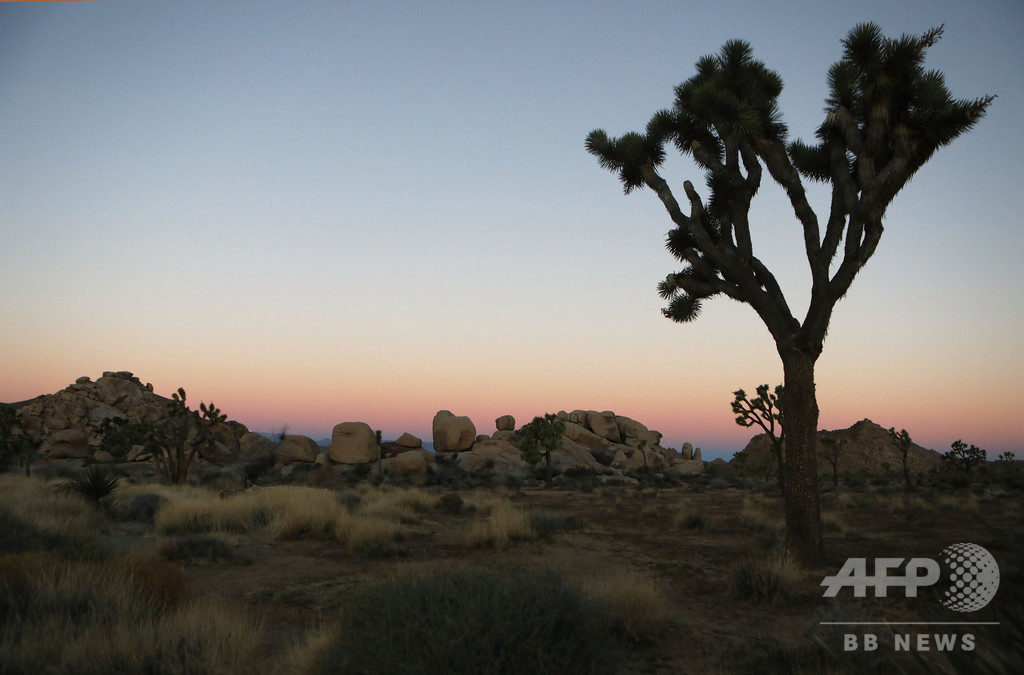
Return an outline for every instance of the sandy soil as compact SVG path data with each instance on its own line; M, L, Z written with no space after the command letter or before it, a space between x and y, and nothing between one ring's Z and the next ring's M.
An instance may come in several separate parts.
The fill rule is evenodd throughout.
M847 557L936 557L943 548L957 542L974 542L987 548L1001 564L1004 586L1020 579L1018 541L1022 510L1022 497L1006 495L970 501L970 507L934 506L907 515L893 510L885 495L851 493L839 504L827 497L841 517L842 530L825 533L827 565L804 572L795 597L772 602L740 596L731 578L738 562L759 552L774 536L769 532L752 530L738 515L752 492L734 488L694 493L684 489L599 488L592 492L526 489L514 493L513 500L526 508L582 518L582 530L559 533L551 540L520 541L501 549L468 547L462 539L474 516L431 513L401 542L372 554L349 552L337 544L320 541L271 542L254 536L233 538L246 563L186 564L186 573L197 594L222 598L261 618L269 650L279 652L333 618L351 589L374 580L429 570L479 567L531 571L555 570L574 580L611 571L630 571L648 577L662 593L666 611L661 629L630 650L628 671L650 673L748 672L765 669L784 652L812 648L816 641L838 653L844 668L868 667L879 654L844 654L841 633L818 625L825 614L869 620L964 620L939 604L934 593L922 592L921 598L903 598L899 588L888 598L854 598L848 588L835 600L822 598L821 578L836 573ZM115 525L109 536L126 545L157 548L166 539L137 524ZM672 526L672 515L682 503L710 519L710 529L698 530ZM782 520L781 496L768 494L759 507L773 519ZM1002 648L985 633L990 627L976 627L976 654ZM1002 593L992 603L1007 605L1020 596Z

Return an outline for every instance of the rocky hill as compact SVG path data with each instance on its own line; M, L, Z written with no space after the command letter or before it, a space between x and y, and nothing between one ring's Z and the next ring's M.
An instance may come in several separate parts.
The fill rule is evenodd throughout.
M217 443L202 446L200 461L223 467L238 462L269 461L282 465L313 463L328 466L365 464L382 460L384 469L406 474L423 473L438 454L457 457L460 468L506 474L526 471L516 445L516 420L508 414L496 418L494 434L479 434L471 419L442 410L432 420L433 453L424 449L422 440L408 433L382 445L379 456L375 432L364 422L343 422L335 426L329 447L324 448L306 436L289 435L277 440L250 431L239 422L225 422L212 427ZM141 445L115 450L106 434L113 425L158 425L168 418L168 399L156 394L151 384L145 384L130 371L106 372L96 381L83 376L61 391L14 404L20 432L34 439L44 460L76 459L86 463L149 463L153 458ZM561 449L552 455L554 470L585 469L603 475L646 469L681 475L699 474L704 470L699 450L686 443L680 451L660 446L662 435L637 421L610 411L576 410L556 413L565 426Z
M823 458L828 446L822 443L822 438L831 437L842 443L838 467L839 473L876 475L884 472L886 467L898 472L902 470L902 455L886 429L865 418L847 429L819 431L819 450L818 470L820 474L831 475L832 465ZM744 449L730 460L728 465L731 469L754 473L764 472L775 473L777 464L772 452L770 440L766 434L759 434L752 439ZM921 473L941 464L941 454L912 443L908 456L908 463L912 473Z

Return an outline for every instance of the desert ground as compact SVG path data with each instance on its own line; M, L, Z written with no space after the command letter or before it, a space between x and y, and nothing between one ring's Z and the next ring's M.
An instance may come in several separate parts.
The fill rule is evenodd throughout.
M610 650L605 660L550 672L696 673L799 672L1010 672L1021 657L1021 525L1024 497L1016 471L980 477L959 488L938 479L906 495L896 480L856 480L822 494L827 565L803 570L784 554L783 498L771 483L728 475L705 475L671 486L641 480L639 485L600 485L581 475L551 490L541 485L476 485L453 476L430 485L374 484L372 478L313 470L297 485L265 485L239 490L123 481L99 499L66 487L67 479L0 475L0 516L7 520L0 550L1 672L29 672L44 663L54 672L372 672L345 661L344 629L379 619L394 640L405 631L402 615L342 618L362 591L455 571L521 579L552 577L612 617L599 641ZM1001 578L998 594L983 611L960 615L943 607L932 587L909 599L897 587L885 597L856 598L848 587L835 598L822 598L822 578L836 574L847 558L934 557L958 541L983 545L999 562ZM130 571L120 579L156 588L161 607L120 626L118 617L91 620L103 591L38 604L73 569L113 569L120 564ZM940 650L929 636L928 650L894 651L893 633L955 634L955 648ZM822 621L989 621L999 625L832 627ZM878 649L846 651L844 634L876 633ZM192 628L169 628L166 618L195 608ZM420 644L461 639L441 626ZM418 672L442 672L425 656ZM134 637L152 623L158 638Z

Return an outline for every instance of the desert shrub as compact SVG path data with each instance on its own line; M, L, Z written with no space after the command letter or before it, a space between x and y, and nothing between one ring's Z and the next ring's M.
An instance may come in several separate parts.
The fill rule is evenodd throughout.
M446 493L439 498L438 507L443 513L450 515L458 515L463 510L464 501L461 496L455 493Z
M632 571L612 572L603 575L582 580L578 584L584 594L601 604L612 616L617 631L628 636L633 642L644 642L654 637L663 624L665 613L663 594L651 580Z
M727 479L719 477L717 477L710 480L708 484L708 488L714 490L725 489L731 486Z
M592 673L615 672L616 659L610 643L611 616L559 577L468 572L445 572L432 576L395 580L363 590L346 603L335 642L323 654L320 673L445 673L449 674Z
M153 523L156 515L162 504L166 503L167 497L154 493L140 493L115 500L108 508L108 512L111 517L118 520L146 523Z
M803 576L799 566L793 557L785 551L775 550L762 555L750 557L739 562L732 570L732 587L736 596L758 602L773 602L791 600L797 597Z
M529 515L523 510L516 507L506 499L493 502L486 510L481 508L482 516L472 523L466 535L466 543L471 546L484 546L500 548L506 546L511 542L529 539L533 536Z
M756 500L745 500L743 506L737 514L741 524L750 531L759 532L777 532L783 530L785 526L784 519L770 510L766 505Z
M102 499L112 494L120 484L121 479L116 477L107 470L93 464L85 473L57 485L58 491L68 494L78 494L93 503L98 505Z
M14 553L28 551L49 551L63 557L78 558L100 557L102 553L92 542L90 534L95 528L100 514L79 496L60 494L48 490L37 480L16 476L14 480L0 481L0 553Z
M61 551L65 546L65 541L59 536L36 527L33 523L16 515L5 507L0 507L0 553L18 553L30 551Z
M672 526L678 529L692 529L704 531L712 529L712 521L711 517L688 505L681 505L674 510L671 517Z
M188 535L166 543L160 548L160 553L163 558L172 562L213 563L224 562L237 563L246 561L223 538L209 535Z
M544 539L550 539L559 533L577 531L583 528L583 519L578 516L561 516L545 511L536 511L529 514L530 529L535 536Z
M335 539L343 544L351 551L365 551L375 546L387 545L391 542L401 540L404 535L404 528L397 523L377 518L356 517L340 518L333 532Z
M180 567L158 558L133 556L107 559L101 563L68 563L40 552L13 556L0 556L0 671L14 673L81 673L86 675L114 673L259 673L269 671L262 654L261 635L253 623L236 611L215 604L190 601Z
M821 525L824 530L834 532L846 532L848 529L843 515L838 511L829 509L823 509L820 514Z
M356 492L350 489L346 489L339 492L337 496L338 501L346 507L349 511L353 511L358 508L362 501L362 497Z

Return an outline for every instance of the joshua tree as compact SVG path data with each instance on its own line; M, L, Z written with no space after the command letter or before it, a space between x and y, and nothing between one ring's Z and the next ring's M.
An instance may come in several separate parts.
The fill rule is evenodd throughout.
M969 447L959 439L951 444L951 450L942 455L942 459L947 461L958 469L962 470L965 474L969 474L971 468L985 462L987 457L987 452L972 444Z
M735 391L731 409L737 416L735 420L738 425L745 427L757 425L766 433L770 440L772 450L777 462L779 487L785 492L784 467L784 454L783 447L785 430L783 420L781 405L784 389L783 385L777 385L773 394L769 390L769 385L763 384L757 387L757 397L751 400L742 389Z
M659 292L669 305L662 311L671 320L685 323L698 317L702 301L722 294L751 306L769 330L781 359L784 376L787 441L785 506L788 544L805 563L823 560L816 457L818 411L813 374L835 305L876 250L881 237L885 212L895 196L935 151L970 129L984 115L994 96L959 101L952 97L940 72L924 70L925 53L942 35L942 26L918 36L885 37L876 24L856 25L843 41L843 57L829 69L825 116L814 144L787 141L787 130L778 107L782 78L753 57L750 44L737 40L727 42L717 54L704 57L695 65L698 73L676 88L674 108L654 114L645 131L611 139L602 129L591 132L585 145L604 167L617 173L627 193L647 186L660 198L675 226L668 234L668 249L685 267L660 283ZM793 313L773 273L754 254L749 205L760 187L763 170L785 190L801 231L811 275L810 303L802 321ZM683 182L688 214L659 172L669 142L706 172L708 199L703 201L691 182ZM830 185L831 197L824 223L812 208L804 187L805 179Z
M522 459L534 467L543 457L546 464L546 485L550 489L553 483L552 478L551 454L562 446L562 435L565 430L564 422L555 415L549 413L542 417L535 417L532 422L523 426L519 432L519 441L518 445Z
M821 442L824 447L823 455L832 468L833 478L833 487L838 488L838 467L840 456L846 441L830 434L826 434L821 437Z
M150 439L149 446L155 456L157 465L172 484L180 484L185 482L196 454L204 447L212 445L215 440L210 430L213 425L226 421L227 417L212 402L208 405L201 401L199 411L191 410L186 403L186 391L182 388L172 395L172 401L168 403L169 418L159 425Z
M898 434L894 427L890 427L888 431L891 438L901 453L902 466L905 484L905 491L909 493L912 489L912 481L909 469L908 456L912 441L907 431L903 428Z

